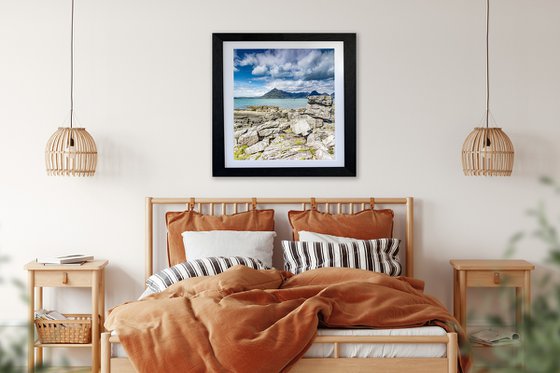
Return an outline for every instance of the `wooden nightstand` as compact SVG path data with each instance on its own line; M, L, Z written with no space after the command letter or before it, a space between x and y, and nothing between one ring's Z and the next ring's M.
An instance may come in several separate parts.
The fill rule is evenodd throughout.
M454 316L465 330L467 325L466 315L467 291L467 287L510 287L515 288L516 298L516 321L518 325L521 320L522 314L530 312L531 272L534 268L534 265L524 260L449 260L453 267L454 311Z
M33 372L35 364L42 365L44 347L90 347L92 351L92 372L97 373L100 366L100 335L104 321L105 312L104 291L104 270L109 261L104 260L96 260L79 266L61 265L47 265L31 262L25 265L24 269L28 271L29 319L28 371ZM43 308L43 287L84 287L91 288L92 316L92 342L88 344L42 344L35 340L34 310Z

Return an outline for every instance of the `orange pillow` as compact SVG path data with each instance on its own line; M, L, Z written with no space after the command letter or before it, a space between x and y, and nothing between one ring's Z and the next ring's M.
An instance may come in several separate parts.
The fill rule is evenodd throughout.
M268 209L266 210L252 210L231 215L222 215L218 216L206 215L193 211L174 212L172 211L166 213L167 232L167 252L169 265L172 266L184 262L186 259L185 249L183 241L182 233L186 231L236 230L239 231L274 231L274 210Z
M368 240L366 239L391 238L393 233L393 219L394 215L393 210L388 209L376 210L369 209L353 214L333 214L320 212L315 210L295 211L293 210L288 212L289 219L293 232L294 241L299 239L299 231L307 231L343 237Z

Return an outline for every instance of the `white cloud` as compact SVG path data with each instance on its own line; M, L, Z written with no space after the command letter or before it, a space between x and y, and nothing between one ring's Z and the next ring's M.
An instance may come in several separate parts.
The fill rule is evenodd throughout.
M235 66L253 66L252 75L267 75L274 79L313 80L334 79L334 50L302 49L269 49L262 53L255 53L245 54L242 59L237 58L235 62Z
M252 74L255 75L259 76L260 75L265 75L268 70L269 69L265 66L260 65L258 66L257 66L252 70Z
M253 65L257 63L257 59L255 58L255 54L246 54L242 60L240 60L236 61L238 65L242 66Z

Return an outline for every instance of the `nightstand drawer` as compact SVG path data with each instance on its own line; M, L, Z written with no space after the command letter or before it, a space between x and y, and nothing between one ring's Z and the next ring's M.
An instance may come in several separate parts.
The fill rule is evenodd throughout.
M92 285L92 272L88 271L60 271L34 271L35 281L35 286L44 287L88 287Z
M524 271L475 271L471 270L466 273L468 287L522 287L524 284Z

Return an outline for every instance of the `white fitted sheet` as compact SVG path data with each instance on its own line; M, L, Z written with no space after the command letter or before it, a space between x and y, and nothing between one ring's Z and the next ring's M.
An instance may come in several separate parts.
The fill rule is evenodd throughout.
M440 344L428 344L424 343L418 344L345 344L339 344L339 357L346 358L372 358L376 357L393 358L398 358L413 357L417 358L426 357L446 357L446 345L442 343ZM383 336L387 335L394 336L442 336L447 334L443 328L435 326L427 326L425 327L390 329L318 329L318 335L335 336ZM309 349L304 356L310 358L321 358L332 357L334 353L334 344L329 344L315 343ZM127 356L119 345L117 356ZM116 336L116 331L112 331L111 334Z
M339 344L339 357L346 358L368 358L381 357L385 358L428 357L446 357L446 345L442 343L430 344L358 344ZM446 335L446 331L443 328L435 326L427 326L423 327L394 329L318 329L318 335L329 336L434 336L439 336ZM332 357L334 353L334 345L330 344L314 343L303 357L314 358L319 358Z

